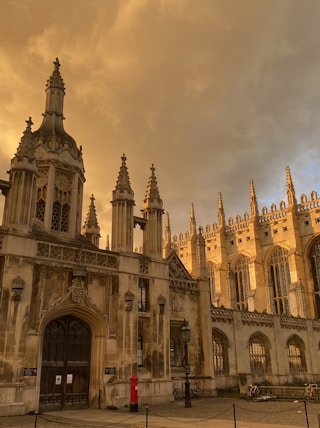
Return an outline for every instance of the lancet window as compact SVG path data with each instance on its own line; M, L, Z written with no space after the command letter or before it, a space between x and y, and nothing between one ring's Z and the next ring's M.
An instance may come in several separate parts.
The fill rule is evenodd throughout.
M248 296L250 287L250 283L248 263L249 258L243 255L240 255L236 264L235 269L235 274L236 294L236 298L238 309L242 310L246 310L248 306Z
M288 290L291 282L288 258L288 251L281 247L276 247L276 248L271 257L270 268L270 275L272 283L275 310L276 314L281 315L289 315Z

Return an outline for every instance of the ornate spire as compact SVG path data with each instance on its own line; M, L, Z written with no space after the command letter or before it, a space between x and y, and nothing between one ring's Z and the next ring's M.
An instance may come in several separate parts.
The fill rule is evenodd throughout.
M90 240L94 245L98 246L99 244L100 232L100 227L98 223L94 201L95 201L94 195L91 195L89 209L83 228L83 233L89 241Z
M220 191L218 194L218 226L220 227L224 227L225 225L225 216L223 204L222 198L222 194Z
M160 203L162 208L162 200L161 200L159 192L156 178L154 165L152 164L151 169L150 167L151 173L148 183L145 198L145 204L148 200L151 202L156 202Z
M18 147L17 150L15 157L20 159L25 158L29 158L30 160L34 160L35 156L35 150L34 139L32 134L31 127L33 123L30 116L29 119L25 121L27 125L20 142Z
M293 183L289 166L287 166L286 169L286 190L287 194L288 202L289 207L297 204L294 187Z
M143 202L143 208L141 211L143 214L143 218L147 221L143 235L143 254L150 257L161 258L162 256L163 232L162 227L163 203L160 197L159 191L156 178L154 165L152 163L151 170L151 174L148 183L145 198Z
M45 112L44 116L48 114L54 114L63 118L63 100L65 93L65 86L62 78L60 72L60 63L57 57L53 63L54 65L54 69L52 74L47 81L46 86L46 91L47 95Z
M47 81L46 87L49 88L54 88L52 87L58 88L64 91L65 91L65 86L62 78L60 72L60 63L58 58L55 58L57 59L53 62L54 66L54 69L52 74L48 80Z
M128 198L133 199L134 194L131 187L130 182L126 161L127 160L125 155L124 153L121 159L122 161L117 181L115 190L114 190L113 194L117 193L117 195L121 194L125 194L127 195L126 199Z
M195 204L191 203L190 208L190 235L191 237L196 235L197 233L197 228L195 214L194 205Z
M65 91L64 83L60 73L60 64L57 57L53 63L54 67L53 73L47 81L45 90L46 96L45 110L42 123L40 127L34 134L36 143L40 143L47 147L50 152L59 152L62 150L68 149L73 158L79 161L83 170L82 159L82 151L78 149L75 141L64 129L63 122L64 118L63 113L63 107Z
M165 240L165 244L171 244L171 230L169 214L170 213L166 212L165 217L165 226L164 230Z
M258 215L258 206L257 201L254 184L253 180L250 180L250 203L251 217L257 217Z
M111 251L122 251L131 253L133 250L133 238L134 216L133 210L135 205L134 198L134 193L131 188L125 155L123 155L121 159L122 161L115 189L112 193L112 224L111 247Z
M91 203L90 201L89 209L85 222L85 227L91 229L95 229L99 228L96 212L95 204L94 203L95 199L93 193L90 198Z

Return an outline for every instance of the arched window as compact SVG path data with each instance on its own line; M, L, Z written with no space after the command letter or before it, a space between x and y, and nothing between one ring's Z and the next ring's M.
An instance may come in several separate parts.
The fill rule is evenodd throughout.
M272 283L274 300L275 310L276 314L281 315L289 315L288 290L291 282L288 258L288 251L281 247L276 247L276 248L271 257L270 268L270 275Z
M213 345L213 354L214 370L215 376L228 374L229 370L228 355L228 351L229 343L227 337L220 331L214 328L212 337Z
M300 374L306 372L306 366L304 352L304 345L302 340L296 336L292 336L287 343L288 356L289 370L290 374Z
M251 373L256 374L262 375L268 373L270 370L271 364L270 360L269 345L267 338L260 334L256 334L250 338L249 343L249 356Z
M210 287L211 301L212 301L216 293L215 286L215 277L214 266L213 262L209 261L208 264L208 274Z
M248 305L248 297L250 286L250 282L248 264L248 257L241 255L238 260L235 267L235 273L236 293L236 297L237 305L240 310L247 309Z
M320 318L320 238L318 238L314 243L311 249L310 257L312 274L313 280L314 301L315 305L315 316L316 318Z

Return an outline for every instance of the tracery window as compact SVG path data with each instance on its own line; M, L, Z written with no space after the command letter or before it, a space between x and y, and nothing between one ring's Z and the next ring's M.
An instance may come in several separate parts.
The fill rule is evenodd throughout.
M69 220L71 201L72 188L72 184L73 176L65 171L57 169L56 172L53 201L52 212L51 225L51 229L55 231L67 232L69 227Z
M236 300L238 309L242 310L246 310L248 306L248 296L250 287L250 283L248 263L249 258L243 255L240 255L236 264L235 269L235 273L236 295Z
M276 247L276 249L273 253L271 257L270 268L270 275L272 283L275 310L276 314L281 315L289 315L288 290L291 282L288 258L288 251L281 247Z
M216 376L220 375L224 375L228 374L229 370L228 357L228 340L226 336L221 332L215 329L213 332L212 342L213 340L213 354L214 372Z
M255 335L250 339L249 344L249 353L250 365L251 373L262 375L268 373L270 365L269 349L268 345L264 339L260 336Z
M58 231L67 232L68 230L68 221L69 217L70 207L68 203L64 203L62 206L59 201L55 201L53 205L52 214L52 218L51 229L54 230Z
M311 249L310 259L311 263L312 276L313 280L313 287L315 307L315 316L316 318L320 318L320 239L318 238L313 245Z
M306 367L303 346L303 342L296 337L292 337L294 338L289 339L287 344L288 354L289 372L292 374L298 374L305 373L306 371Z

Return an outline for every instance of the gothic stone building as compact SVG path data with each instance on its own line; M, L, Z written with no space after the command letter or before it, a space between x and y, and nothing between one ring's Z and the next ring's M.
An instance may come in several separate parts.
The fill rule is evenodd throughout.
M99 408L128 405L130 401L130 378L138 378L139 404L171 401L173 382L183 388L186 360L185 347L181 338L181 329L187 322L192 332L188 346L191 383L197 384L205 395L215 395L218 388L244 388L253 381L267 381L274 385L307 381L319 382L320 303L319 294L320 255L320 201L314 191L309 201L304 194L297 204L289 168L287 174L288 206L283 202L259 213L253 182L250 189L250 213L226 223L221 194L218 198L218 224L197 229L193 206L191 210L189 233L172 237L167 213L162 237L163 207L153 165L150 171L140 217L134 214L134 195L130 182L126 159L123 155L112 195L112 242L105 251L99 248L100 231L93 196L90 201L88 213L82 226L83 185L85 181L82 150L63 128L63 106L65 87L60 72L60 64L56 59L52 74L47 82L45 109L41 126L34 132L30 118L11 163L8 180L0 180L0 188L5 201L0 239L0 415L24 414L34 410L57 409L84 406ZM142 229L143 243L141 252L133 251L135 226Z
M212 347L214 363L214 374L217 388L229 388L237 385L243 393L249 384L259 382L276 385L302 384L306 382L318 383L320 378L320 199L315 191L311 192L309 200L305 194L297 201L290 169L286 167L286 184L287 202L281 201L278 208L274 203L269 210L264 206L259 214L254 182L250 181L250 213L226 221L221 192L218 196L218 223L206 226L202 234L206 247L207 273L210 282ZM190 230L186 233L171 237L169 218L167 217L165 227L166 249L173 248L191 274L196 263L193 242L196 235L196 224L194 208L191 204L190 217Z
M210 331L207 325L210 318L210 299L207 279L199 274L205 270L204 241L200 239L196 249L201 254L197 274L192 278L174 252L166 260L162 256L162 229L163 203L160 197L154 167L152 166L140 217L134 215L134 194L131 187L125 156L122 157L119 174L112 195L112 230L111 249L99 250L100 233L93 196L82 228L83 185L85 181L82 151L64 129L63 105L65 88L60 72L60 64L56 59L53 72L47 82L45 109L41 126L33 132L30 118L12 161L8 181L0 180L0 187L5 199L3 219L0 229L0 327L0 415L21 414L39 409L66 408L73 406L103 407L128 405L130 401L130 377L138 377L139 404L172 400L172 376L184 377L185 348L181 342L180 332L186 318L192 332L190 347L195 349L190 358L192 377L197 378L208 395L215 392ZM143 246L141 253L133 252L133 231L135 226L142 228Z

